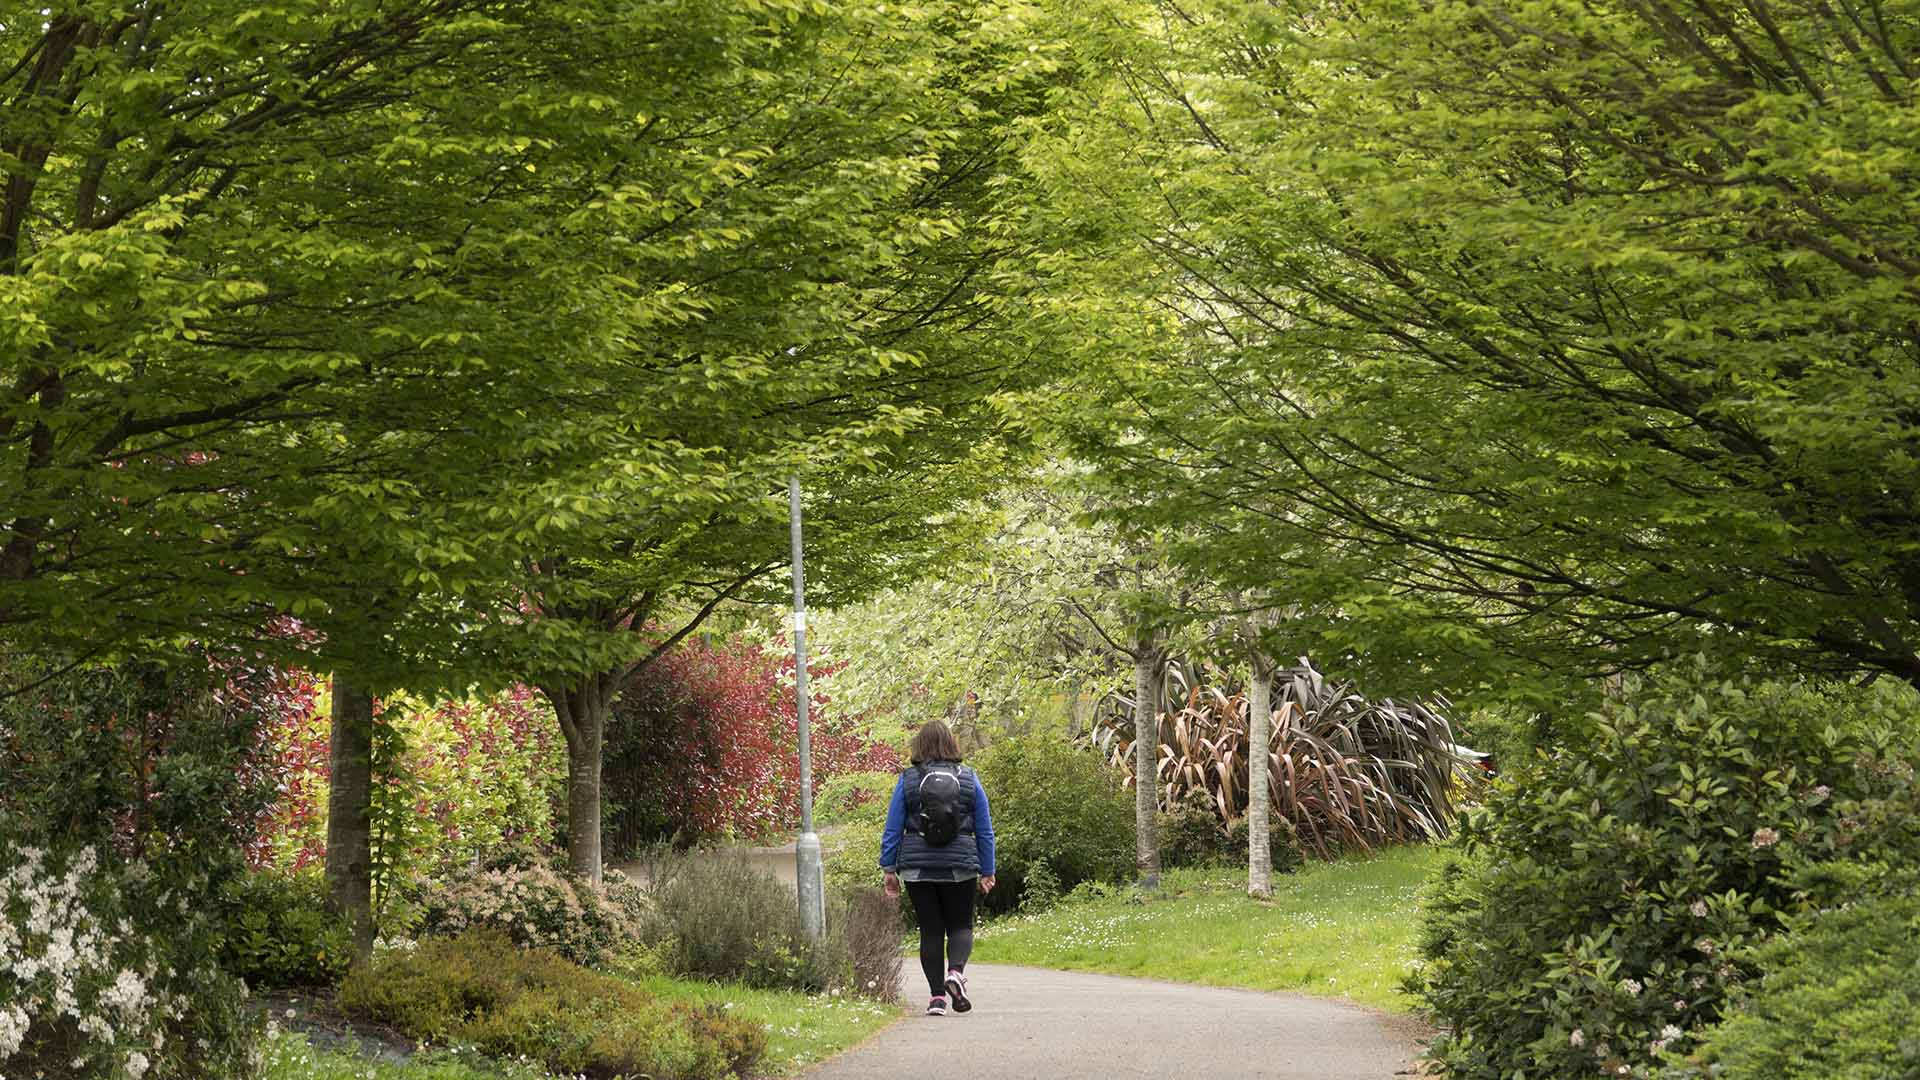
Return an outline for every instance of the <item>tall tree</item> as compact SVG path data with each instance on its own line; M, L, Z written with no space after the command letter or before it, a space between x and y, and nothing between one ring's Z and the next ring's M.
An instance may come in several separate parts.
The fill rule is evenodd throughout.
M1042 85L1053 66L1026 31L1034 15L1021 3L949 2L908 7L846 5L784 26L754 67L737 67L738 91L677 98L651 113L670 170L690 148L733 162L669 217L671 242L636 245L622 271L646 288L674 295L692 316L654 323L619 340L625 363L596 369L549 408L567 419L567 440L591 442L597 454L554 482L567 534L526 560L525 604L533 619L494 619L498 634L555 642L522 669L553 701L570 745L570 858L576 873L599 875L598 798L602 732L613 697L636 668L653 660L729 599L774 599L766 578L785 564L784 483L796 471L806 476L814 583L829 596L850 597L902 579L953 546L932 521L982 490L994 455L980 449L1001 431L995 396L1029 385L1049 370L1012 328L1010 312L1028 280L1006 271L1030 245L1013 214L1017 162L1011 124L1047 104ZM599 663L587 664L568 642L607 642Z

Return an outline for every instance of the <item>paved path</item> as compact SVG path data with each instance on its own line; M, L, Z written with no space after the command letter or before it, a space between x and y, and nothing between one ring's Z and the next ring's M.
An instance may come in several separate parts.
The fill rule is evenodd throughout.
M1353 1005L1300 995L1259 993L1099 975L996 965L970 965L973 1012L943 1017L909 1016L864 1044L803 1074L804 1080L898 1080L903 1077L949 1076L1004 1080L1147 1077L1184 1077L1200 1080L1271 1078L1278 1080L1382 1080L1415 1075L1412 1064L1425 1031L1417 1021L1368 1011ZM926 988L913 957L907 957L905 979L911 1005L924 1008Z

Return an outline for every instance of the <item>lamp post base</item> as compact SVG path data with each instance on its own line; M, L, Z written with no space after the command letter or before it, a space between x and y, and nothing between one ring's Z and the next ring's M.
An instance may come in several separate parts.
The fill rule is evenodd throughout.
M825 934L825 920L824 876L822 846L817 832L808 831L801 834L796 843L796 883L802 927L810 940L819 942Z

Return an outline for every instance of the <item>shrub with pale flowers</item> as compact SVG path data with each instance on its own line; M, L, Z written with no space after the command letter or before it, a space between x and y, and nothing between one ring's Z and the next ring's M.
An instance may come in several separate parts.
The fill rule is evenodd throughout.
M498 931L523 948L546 948L578 963L604 968L640 942L640 918L646 903L644 892L615 871L609 872L602 886L562 873L536 861L509 858L453 875L428 887L420 898L422 934L452 937L478 928Z
M23 1078L44 1077L152 1080L175 1077L246 1077L258 1071L256 1022L246 1007L244 986L211 965L211 929L178 890L165 890L138 862L123 870L104 865L93 846L61 853L25 843L0 828L0 955L0 1075Z

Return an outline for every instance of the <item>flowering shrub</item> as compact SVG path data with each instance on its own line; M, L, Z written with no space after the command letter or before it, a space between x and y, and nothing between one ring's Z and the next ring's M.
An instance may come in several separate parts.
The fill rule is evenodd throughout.
M426 888L421 897L422 934L449 937L480 929L496 931L523 948L545 948L576 962L591 966L608 966L640 942L642 917L648 908L645 892L616 871L609 872L602 886L558 872L537 862L506 860L456 873Z
M394 1026L415 1039L468 1044L498 1058L530 1058L556 1074L597 1078L648 1076L661 1080L716 1080L747 1075L766 1049L765 1029L712 1008L664 1003L630 983L581 968L548 952L522 950L497 933L473 932L451 940L426 940L412 950L384 954L351 974L342 987L338 1003L350 1014Z
M1860 1080L1920 1076L1920 977L1920 895L1877 899L1822 914L1806 927L1768 943L1757 955L1766 976L1719 1027L1707 1030L1693 1062L1664 1074L1673 1079L1713 1076L1729 1080Z
M0 832L0 926L0 1076L117 1080L250 1076L257 1072L257 1020L245 1002L245 987L212 964L212 921L195 914L182 893L164 887L138 862L123 872L101 865L98 849L87 845L62 854L16 842L8 831Z
M427 705L406 695L393 695L376 704L376 776L371 817L377 891L384 907L401 894L403 884L467 866L501 848L523 841L543 842L554 832L556 802L563 786L565 752L554 719L536 692L522 686L488 697ZM260 828L256 864L294 870L316 864L324 855L328 785L329 697L321 691L308 700L308 708L275 714L269 736L280 795Z
M1883 734L1905 723L1912 703L1884 695L1854 696L1797 685L1738 685L1683 670L1630 691L1544 758L1506 772L1481 809L1461 819L1463 860L1443 870L1428 909L1421 948L1426 967L1412 981L1445 1032L1430 1051L1448 1077L1637 1075L1692 1047L1699 1029L1719 1019L1758 969L1749 946L1779 932L1782 917L1810 899L1788 871L1801 852L1830 853L1862 824L1851 808L1909 771L1889 761Z
M723 836L762 840L799 824L797 716L793 656L769 654L755 645L739 642L720 647L690 640L633 675L608 719L602 793L610 808L609 849L631 853L649 841ZM859 717L836 716L823 689L840 664L809 667L812 774L816 794L831 778L849 773L898 770L898 751L863 734Z

